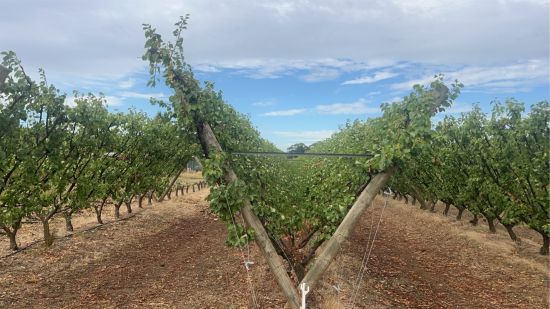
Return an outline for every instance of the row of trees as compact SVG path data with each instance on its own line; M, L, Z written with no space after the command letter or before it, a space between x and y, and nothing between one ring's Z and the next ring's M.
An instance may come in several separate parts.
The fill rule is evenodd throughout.
M504 103L494 102L491 114L486 116L478 106L457 118L449 116L439 123L432 133L432 139L415 153L414 159L402 167L390 185L402 195L410 195L420 202L422 209L432 209L438 200L446 204L445 215L453 204L459 211L458 220L466 208L474 215L473 223L477 223L477 216L485 217L491 232L496 232L495 222L500 222L506 229L512 240L520 241L512 228L519 224L524 224L542 235L543 243L540 253L545 255L549 254L550 238L550 200L549 195L550 105L547 100L530 106L530 111L526 114L524 104L511 99Z
M114 203L115 217L119 217L119 209L124 202L131 213L130 203L135 197L141 202L145 194L155 191L160 195L172 179L184 169L186 163L198 149L189 133L181 130L170 118L168 114L159 114L152 118L140 112L114 113L108 111L104 98L91 95L75 95L74 104L66 104L66 96L47 83L44 72L40 71L40 80L36 82L25 72L21 63L13 52L3 52L0 79L0 228L10 239L10 249L17 249L16 235L24 222L38 222L42 224L45 244L50 245L54 242L49 223L56 216L64 216L68 230L72 230L71 215L86 209L94 209L98 223L102 223L102 210L107 203Z
M400 102L381 105L383 115L378 118L349 123L330 138L311 146L309 152L371 154L370 158L286 158L234 156L233 152L278 151L273 145L263 139L247 118L233 109L211 83L198 81L184 58L182 32L187 26L187 17L176 22L175 42L165 42L152 26L144 25L146 41L143 59L150 64L151 86L161 81L174 91L169 101L161 104L166 111L151 119L140 113L114 114L107 111L101 98L90 96L79 96L74 107L65 106L65 96L46 83L44 74L37 85L28 77L13 54L5 53L3 64L10 74L0 82L1 100L0 118L2 147L0 155L0 225L7 235L14 235L25 218L36 218L43 223L45 239L50 239L49 222L54 215L63 214L68 218L75 212L88 207L94 208L99 217L107 199L114 202L116 212L121 205L154 190L161 192L200 148L205 178L212 189L209 198L211 209L228 224L228 244L239 247L255 240L291 306L299 308L297 282L315 285L357 223L361 213L395 174L391 186L404 194L411 194L424 201L447 201L458 207L476 207L481 214L482 202L515 204L517 213L492 211L508 222L526 222L545 231L549 219L531 215L526 206L532 205L547 210L547 177L541 173L535 177L534 169L548 172L548 145L540 140L548 141L548 103L533 108L529 117L507 117L509 108L495 116L494 133L488 133L486 118L479 113L478 118L466 120L447 119L434 130L431 120L434 115L450 106L461 90L461 84L446 85L437 77L428 87L418 86ZM521 147L522 135L509 133L518 131L538 145L526 150ZM473 171L466 168L459 173L453 170L470 159ZM511 163L501 158L515 157L527 159ZM483 143L491 145L492 153L482 148ZM474 130L475 120L482 124L479 130ZM523 129L506 131L514 125ZM512 165L512 173L504 175ZM501 120L510 118L511 123Z
M447 196L470 196L468 202L481 212L483 202L506 206L510 213L493 211L505 224L525 222L547 237L548 219L548 161L548 103L544 102L532 107L530 116L524 118L519 104L496 108L497 112L490 121L476 109L478 123L493 122L494 137L484 135L467 121L447 119L434 129L432 117L450 106L462 87L459 82L447 87L438 76L428 87L415 86L412 93L399 102L381 105L383 115L378 118L349 123L330 138L309 147L308 152L371 154L370 158L255 157L231 156L232 152L274 151L273 145L263 140L247 119L226 103L211 83L200 84L185 61L181 33L186 27L187 19L183 18L176 24L175 43L165 42L149 24L144 26L146 39L144 60L149 61L152 85L161 80L175 92L168 103L180 125L188 130L196 130L205 157L204 174L211 188L210 206L227 224L230 245L241 246L254 239L268 263L281 289L292 307L299 307L296 283L315 285L357 223L360 214L394 175L391 186L404 194L412 194L420 200L446 201L455 205L465 205L465 200L448 200ZM479 180L484 169L500 191L491 191L487 181ZM445 165L449 174L432 175L441 165ZM461 136L440 133L452 127L459 131ZM448 194L428 195L444 185ZM479 170L479 174L454 170L459 165L464 169ZM299 144L293 151L297 153L307 151ZM482 148L482 143L489 144L492 152ZM433 155L435 151L442 151L447 157ZM467 141L478 148L464 146ZM531 204L524 204L520 198Z

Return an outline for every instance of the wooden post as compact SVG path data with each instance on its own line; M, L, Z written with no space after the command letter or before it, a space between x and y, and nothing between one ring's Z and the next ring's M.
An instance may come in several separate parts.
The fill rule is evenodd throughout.
M292 281L289 277L284 266L282 259L277 253L262 224L258 217L252 212L250 201L246 199L241 212L246 223L250 227L255 231L255 241L266 259L271 270L279 286L289 302L292 308L297 309L300 307L300 299ZM197 130L205 156L208 157L211 151L218 152L224 152L217 140L209 124L201 121L195 118L195 123ZM238 178L232 169L228 168L224 176L227 183L234 183Z
M185 168L183 168L179 170L179 171L174 177L163 193L157 200L157 202L158 202L162 201L172 188L174 184L181 174Z
M301 283L306 283L309 287L314 287L325 271L328 267L340 248L342 244L349 236L357 224L363 211L368 208L379 191L396 171L396 167L391 167L376 175L365 188L358 197L333 235L322 247L318 255L314 260L311 267L307 272Z

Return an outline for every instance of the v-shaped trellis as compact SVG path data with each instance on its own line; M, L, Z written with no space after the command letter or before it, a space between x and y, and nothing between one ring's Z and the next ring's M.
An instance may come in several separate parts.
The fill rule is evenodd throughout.
M376 195L396 171L396 167L390 167L372 178L368 185L364 188L350 209L332 237L320 248L316 258L312 261L311 266L300 283L305 283L310 287L315 286L337 253L342 244L349 236L358 222L361 213L369 206ZM300 308L300 299L293 282L288 275L284 266L282 259L278 254L265 229L258 217L252 211L250 200L245 200L241 211L247 225L255 231L255 240L266 260L278 284L292 308L296 309ZM194 121L204 154L208 158L212 152L224 152L209 124L198 117L194 117ZM228 169L224 176L226 182L231 183L236 181L237 177L235 173L232 169Z

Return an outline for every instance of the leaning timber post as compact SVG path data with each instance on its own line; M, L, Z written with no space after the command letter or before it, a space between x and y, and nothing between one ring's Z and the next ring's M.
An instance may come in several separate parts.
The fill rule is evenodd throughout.
M300 284L305 283L311 288L315 286L336 255L343 242L347 239L359 221L361 215L365 209L369 207L379 191L387 182L396 171L397 167L393 166L373 177L370 183L365 187L348 212L340 224L332 237L322 246L320 251Z
M289 303L292 308L296 309L300 308L300 299L292 281L289 277L287 273L281 257L277 253L264 227L258 217L254 214L249 200L245 199L241 212L247 226L251 228L255 231L255 241L265 257L272 272L278 284ZM202 121L194 117L197 132L205 155L208 159L210 151L218 152L222 153L223 151L209 124ZM224 176L226 183L232 183L238 180L234 170L228 167Z
M174 184L184 170L186 168L181 168L171 181L170 183L164 191L162 195L157 199L157 202L164 200L165 196L170 192Z

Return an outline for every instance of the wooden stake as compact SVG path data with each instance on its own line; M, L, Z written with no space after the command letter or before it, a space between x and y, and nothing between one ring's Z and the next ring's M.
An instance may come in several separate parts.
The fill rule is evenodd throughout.
M379 191L396 171L396 167L391 167L375 176L361 193L352 206L332 237L321 247L321 251L313 261L311 267L307 272L300 284L305 283L310 287L314 287L330 264L340 248L342 244L349 236L357 224L363 211L370 206L373 200Z

